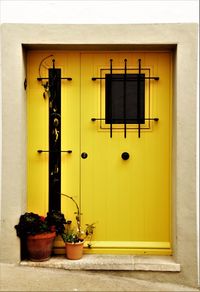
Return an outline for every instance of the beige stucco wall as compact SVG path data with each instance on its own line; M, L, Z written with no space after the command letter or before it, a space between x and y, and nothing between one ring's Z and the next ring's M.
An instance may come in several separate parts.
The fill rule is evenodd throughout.
M107 48L118 49L122 48L137 49L143 48L152 49L161 49L165 46L174 50L174 68L175 76L174 80L173 129L173 173L172 177L173 193L173 212L172 216L173 230L174 257L181 266L181 277L177 275L177 281L183 280L188 284L197 284L197 227L196 204L196 126L197 92L197 34L198 28L196 24L168 24L122 25L25 25L5 24L1 26L2 38L2 107L3 111L2 174L1 207L1 241L1 261L15 263L20 261L20 253L19 242L13 227L18 221L19 217L26 209L26 94L23 83L26 75L25 70L25 48L38 49L36 48L79 49L89 48L84 45L95 45L92 49Z

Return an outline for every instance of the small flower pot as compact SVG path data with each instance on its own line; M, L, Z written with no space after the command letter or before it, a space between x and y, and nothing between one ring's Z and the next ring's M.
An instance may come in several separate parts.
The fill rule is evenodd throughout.
M28 256L31 261L46 261L51 257L53 245L54 240L56 236L56 233L54 232L50 233L46 233L34 235L29 235L27 238L27 246Z
M71 243L67 242L65 243L66 251L66 255L67 259L73 260L77 260L81 258L83 254L83 247L84 243L83 241L81 242L75 243Z

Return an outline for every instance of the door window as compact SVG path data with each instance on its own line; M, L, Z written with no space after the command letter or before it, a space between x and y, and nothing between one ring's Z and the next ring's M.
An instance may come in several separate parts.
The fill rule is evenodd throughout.
M106 98L106 124L142 124L146 121L144 120L145 108L145 74L106 74L105 80L106 92L105 96Z

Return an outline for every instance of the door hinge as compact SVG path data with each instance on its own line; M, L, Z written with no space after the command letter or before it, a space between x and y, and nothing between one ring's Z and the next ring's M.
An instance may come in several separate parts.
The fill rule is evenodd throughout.
M26 91L27 85L27 79L25 77L24 84L24 88Z

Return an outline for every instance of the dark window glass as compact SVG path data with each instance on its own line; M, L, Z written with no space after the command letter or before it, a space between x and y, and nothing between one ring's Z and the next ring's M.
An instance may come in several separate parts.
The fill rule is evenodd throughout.
M121 124L125 123L132 124L145 124L145 116L144 118L145 110L145 74L126 74L126 76L123 74L106 74L105 83L106 81L106 124Z

